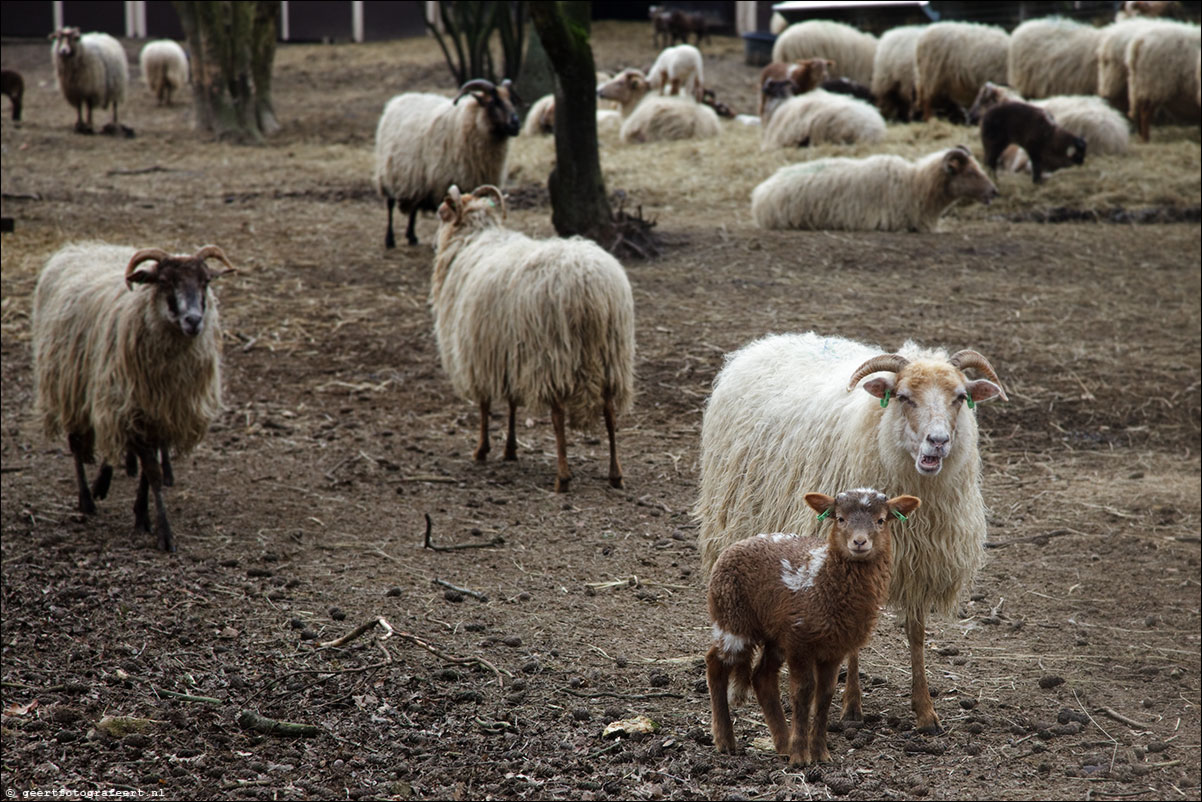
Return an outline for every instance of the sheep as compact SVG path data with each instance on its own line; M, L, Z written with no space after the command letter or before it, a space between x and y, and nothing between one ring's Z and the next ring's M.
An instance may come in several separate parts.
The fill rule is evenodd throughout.
M821 89L816 89L803 95L785 100L773 112L763 130L762 150L824 144L851 144L859 142L879 142L886 133L885 121L873 105L847 95L831 93Z
M703 413L699 496L693 512L700 522L699 543L704 567L708 572L727 545L760 532L816 533L817 527L796 492L803 487L846 487L859 484L922 496L922 519L905 523L895 538L889 604L901 613L910 647L912 667L912 704L920 729L938 729L939 723L926 685L923 646L927 612L950 614L982 562L986 529L975 404L1007 396L987 358L969 349L952 354L906 342L895 355L849 339L810 333L767 336L728 356ZM843 719L858 719L862 714L858 680L858 655L849 658ZM970 381L964 373L974 368L987 378ZM863 394L849 392L864 379Z
M668 96L648 96L651 86L645 75L639 69L627 68L597 90L598 97L618 103L622 122L619 132L620 141L627 144L634 143L695 138L708 138L718 136L721 130L717 114L713 108L690 99Z
M679 95L683 87L700 103L702 99L703 85L703 60L700 51L692 45L684 44L662 50L646 77L651 87L663 94Z
M1031 105L1046 111L1056 124L1084 139L1091 154L1099 155L1122 154L1127 152L1129 147L1129 126L1121 113L1114 109L1102 98L1092 95L1057 96L1031 101ZM1008 101L1023 102L1023 97L1012 88L987 82L981 89L968 114L968 122L977 124L989 109ZM1019 162L1029 165L1024 153Z
M919 36L915 52L917 106L922 109L923 120L933 119L936 104L947 101L965 109L970 105L981 85L987 81L1002 83L1006 80L1009 45L1009 37L1004 30L993 26L961 22L940 22L927 26Z
M795 84L788 79L773 79L769 78L763 83L760 93L760 112L759 121L762 126L766 127L770 122L777 109L786 101L796 96Z
M407 93L395 96L385 105L376 130L374 180L379 193L385 198L388 214L385 248L392 249L396 244L393 225L394 206L409 216L406 237L410 247L419 244L414 228L418 210L435 211L440 198L452 184L463 183L472 186L488 184L501 185L505 180L509 137L517 136L520 129L516 108L520 101L510 80L505 79L499 87L484 79L474 79L464 84L453 101L440 95L423 93Z
M922 26L901 26L887 31L881 36L874 61L870 89L877 98L882 115L888 118L909 122L914 111L916 67L916 47L918 39L924 29Z
M850 80L850 79L843 77L823 81L819 88L830 93L847 95L875 106L877 99L868 86Z
M20 73L10 70L2 70L0 74L0 93L9 97L12 103L11 118L14 122L20 122L24 89L24 82Z
M523 136L551 135L554 130L554 115L555 99L554 94L547 94L540 98L531 105L527 113L521 132ZM616 109L618 105L607 101L599 104L597 112L597 121L599 126L617 117L609 107ZM596 71L596 86L601 86L613 78L608 73L601 71Z
M86 515L96 514L95 500L106 497L112 477L111 463L124 458L127 472L134 476L140 461L141 477L134 508L136 531L149 533L148 489L154 492L158 549L174 553L176 549L161 490L174 483L168 453L186 454L200 442L221 405L221 334L217 303L208 283L234 269L221 249L211 244L192 255L171 255L157 248L137 249L94 242L65 245L48 260L36 283L31 324L37 413L48 438L66 433L75 464L80 511ZM103 460L92 488L88 488L84 467L98 453ZM228 269L212 270L205 262L213 258Z
M986 167L996 173L999 159L1008 144L1016 144L1025 150L1030 161L1033 183L1041 183L1044 170L1051 171L1074 164L1081 165L1085 158L1087 147L1085 139L1058 125L1048 112L1030 104L1018 102L1006 102L992 108L982 117L981 133Z
M813 58L811 59L799 59L791 63L775 62L766 65L761 71L759 82L761 89L759 104L759 115L763 118L766 98L762 91L768 81L790 81L793 87L792 95L804 94L818 87L830 78L830 69L834 66L834 62L827 59Z
M1149 141L1152 117L1163 107L1174 115L1196 123L1201 109L1197 100L1199 93L1196 65L1202 42L1199 25L1164 20L1140 30L1131 38L1125 54L1128 79L1128 114L1136 124L1140 138L1145 142Z
M651 88L646 76L642 71L635 68L628 68L623 70L611 79L598 87L597 94L600 99L617 103L622 120L627 119L647 95Z
M1124 0L1116 14L1116 20L1159 18L1180 18L1184 16L1184 10L1181 3L1177 0Z
M820 57L834 60L841 74L857 82L867 84L871 81L877 42L875 37L846 24L823 20L811 20L791 25L782 32L775 41L772 53L772 62L791 62L799 59Z
M465 196L453 185L438 211L440 220L430 298L440 359L457 393L479 405L480 431L474 459L484 461L490 448L488 434L490 403L504 398L510 407L504 459L516 460L515 411L521 405L549 408L557 444L556 492L566 492L572 475L567 463L564 424L582 427L603 416L609 440L609 485L619 489L624 482L615 444L616 419L629 409L633 393L634 311L631 288L621 264L596 244L583 238L536 240L502 226L506 214L504 198L496 187L484 186Z
M1066 19L1053 17L1030 20L1019 25L1011 34L1007 69L1008 81L1019 93L1028 98L1045 98L1060 95L1092 95L1096 93L1098 82L1097 50L1101 35L1101 29Z
M1155 25L1157 21L1144 17L1136 17L1111 24L1101 30L1097 50L1097 62L1098 72L1096 93L1112 106L1125 114L1128 110L1128 78L1126 60L1126 51L1131 40L1135 35L1148 27Z
M785 533L761 534L737 542L726 549L716 561L708 585L708 605L714 643L706 654L707 679L711 701L713 741L719 752L736 752L727 696L743 699L750 684L754 689L778 753L789 756L791 765L829 761L826 737L828 713L840 663L867 643L875 626L880 606L888 596L892 570L891 517L904 521L920 506L920 499L910 494L889 498L873 488L857 488L832 496L806 492L803 501L823 518L833 518L826 538ZM778 687L779 669L785 661L789 666L793 720L791 735L787 730ZM763 647L758 664L752 671L752 656L757 647Z
M933 231L942 213L958 199L965 198L989 204L998 192L966 147L960 146L928 155L915 163L894 155L878 155L862 159L831 158L784 166L752 192L752 214L757 226L766 229Z
M166 39L149 42L141 49L139 62L143 78L151 92L155 95L157 104L170 106L172 101L172 93L186 85L189 80L189 67L187 55L182 47L173 40Z
M51 56L55 67L57 83L65 98L77 111L76 133L93 134L93 107L107 108L111 104L113 108L113 121L102 129L104 133L122 136L133 136L134 131L118 122L118 107L124 100L128 79L128 66L125 51L117 40L105 33L81 34L78 28L64 27L49 35L52 41ZM86 124L83 111L86 106L87 114Z

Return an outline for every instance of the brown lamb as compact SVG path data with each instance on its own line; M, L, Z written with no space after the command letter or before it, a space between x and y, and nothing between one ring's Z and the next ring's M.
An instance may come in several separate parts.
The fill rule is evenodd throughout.
M846 657L867 644L890 588L892 554L889 524L895 514L903 517L919 507L921 500L907 494L890 499L875 489L847 490L834 498L820 493L806 493L805 503L833 522L826 540L784 533L756 535L726 548L715 564L709 581L708 599L714 641L706 656L714 744L720 752L733 753L736 749L728 698L741 699L750 685L761 706L777 751L788 756L791 764L806 764L829 760L826 737L828 715L839 666ZM791 732L787 729L779 692L778 672L785 661L789 667L793 721ZM752 660L758 646L763 652L753 671Z
M768 81L788 80L793 84L793 95L800 95L819 87L822 83L830 78L830 69L835 66L835 61L821 58L808 58L790 62L772 62L762 69L759 81L761 89L760 101L758 113L763 116L765 98L762 89Z
M995 172L1000 158L1008 145L1016 144L1025 150L1029 156L1034 183L1041 183L1044 170L1052 171L1075 164L1082 165L1086 152L1086 140L1057 125L1046 111L1028 103L1018 102L1006 102L989 109L982 118L981 133L986 167Z

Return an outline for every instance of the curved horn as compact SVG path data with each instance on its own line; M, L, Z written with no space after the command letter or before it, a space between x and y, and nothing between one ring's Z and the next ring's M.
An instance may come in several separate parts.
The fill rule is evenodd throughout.
M150 248L137 251L133 256L127 266L125 273L125 279L128 286L136 267L143 262L151 260L160 262L170 258L170 254L163 250L158 248Z
M872 373L880 371L899 372L909 363L907 359L898 354L882 354L869 359L857 368L849 382L848 390L852 390L862 378Z
M221 248L215 245L205 245L193 257L193 259L202 262L209 258L215 258L227 266L231 271L235 269L224 253Z
M516 91L516 87L511 79L505 78L500 85L500 87L506 89L510 102L516 105L524 105L522 100Z
M493 83L485 79L474 79L462 85L458 94L452 103L456 104L465 95L478 90L483 90L495 93L496 87Z
M507 216L507 210L505 198L501 190L497 187L493 185L482 185L474 190L473 196L477 197L481 197L485 195L493 195L497 200L503 218Z
M1008 401L1005 391L999 378L986 358L977 352L968 349L959 351L948 359L953 366L962 371L968 368L975 368L991 381L998 385L1001 392L1000 396L1004 401Z

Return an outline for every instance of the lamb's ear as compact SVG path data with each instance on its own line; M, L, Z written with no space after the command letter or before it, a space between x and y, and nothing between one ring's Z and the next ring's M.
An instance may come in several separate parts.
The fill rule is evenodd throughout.
M804 500L812 509L821 514L825 513L835 506L835 498L824 494L811 492L804 495Z
M866 382L862 385L863 389L871 395L877 398L885 398L887 392L891 392L894 388L894 382L892 376L879 376Z
M917 497L909 495L901 495L888 500L887 504L891 512L899 513L903 516L909 515L921 505L921 500Z

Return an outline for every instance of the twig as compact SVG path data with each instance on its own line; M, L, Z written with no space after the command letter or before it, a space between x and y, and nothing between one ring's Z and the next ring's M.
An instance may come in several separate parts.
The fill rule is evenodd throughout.
M659 698L685 698L683 694L668 692L659 692L643 694L625 694L608 691L601 691L581 692L566 688L560 688L561 691L574 696L582 698L597 698L601 697L614 698L626 700L645 700Z
M447 581L436 578L431 581L435 584L472 597L477 599L482 602L487 602L488 598L485 594L469 589L457 586Z
M321 729L314 725L286 722L270 719L250 710L243 710L236 718L237 723L243 728L270 735L277 735L291 737L314 737L321 733Z
M472 542L449 545L437 545L432 543L431 535L432 533L432 521L430 515L425 513L426 527L423 547L429 549L441 552L492 547L504 544L504 538L498 535L486 542Z
M105 174L108 176L133 175L138 175L159 172L176 172L178 171L157 165L148 167L132 169L118 169L110 170Z
M213 697L190 695L166 690L155 687L152 684L151 689L156 695L182 701L215 704L225 704L222 700Z
M415 475L411 476L402 477L400 481L409 482L455 483L459 482L460 478L436 475Z
M1119 722L1140 730L1150 731L1153 728L1151 724L1140 722L1123 715L1109 707L1101 707L1095 711L1115 720Z
M1033 542L1043 546L1050 538L1072 534L1081 534L1075 530L1069 529L1059 529L1035 535L1014 538L1001 541L991 541L987 540L985 543L985 548L1001 548L1018 543Z
M458 665L477 664L488 668L496 674L499 687L504 688L502 675L513 677L510 672L498 668L487 660L479 656L463 657L457 657L445 653L418 637L407 632L397 632L397 636L423 648L443 660Z
M393 627L382 617L376 617L363 623L350 632L334 640L318 643L318 648L334 648L342 646L359 637L378 624L386 630L379 640L385 640L393 635Z

